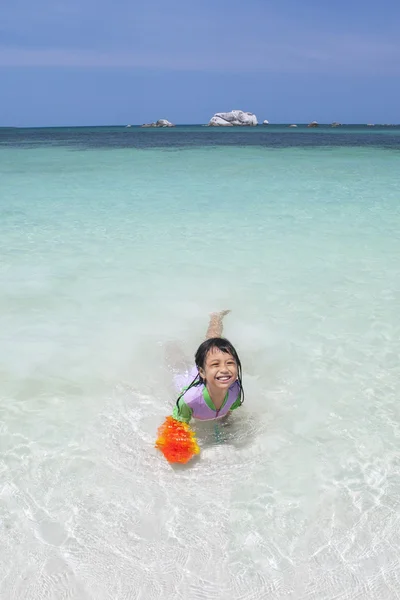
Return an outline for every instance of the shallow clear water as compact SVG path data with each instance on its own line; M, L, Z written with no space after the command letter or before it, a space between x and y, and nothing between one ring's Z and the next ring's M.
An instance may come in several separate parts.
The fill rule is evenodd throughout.
M225 132L191 128L165 131L111 130L3 131L0 149L0 521L1 532L0 597L10 600L69 599L77 600L174 599L393 599L400 595L399 479L400 303L400 130L295 132L273 131L271 141L260 131ZM172 469L153 448L157 428L173 406L172 370L190 362L207 326L209 311L231 307L224 331L238 349L244 367L245 405L235 413L229 426L198 428L201 458L186 467Z

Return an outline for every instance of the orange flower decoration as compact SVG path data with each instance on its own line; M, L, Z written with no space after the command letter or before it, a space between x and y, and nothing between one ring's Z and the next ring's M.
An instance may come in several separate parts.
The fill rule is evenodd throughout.
M156 441L155 447L159 449L170 463L187 463L194 455L199 454L200 450L194 433L188 424L178 421L169 415L158 429L158 437Z

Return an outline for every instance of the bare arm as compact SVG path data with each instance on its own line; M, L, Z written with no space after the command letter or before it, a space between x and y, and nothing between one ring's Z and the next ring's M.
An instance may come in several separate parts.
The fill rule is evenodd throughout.
M217 337L221 337L223 330L223 319L231 310L224 310L220 312L211 313L210 318L209 324L206 335L206 339Z

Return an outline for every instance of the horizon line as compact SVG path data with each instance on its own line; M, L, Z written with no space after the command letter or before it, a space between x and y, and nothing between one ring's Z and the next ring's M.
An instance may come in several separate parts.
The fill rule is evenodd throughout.
M206 123L176 123L171 127L143 127L144 123L126 124L113 124L101 125L97 124L77 125L29 125L25 126L9 125L0 125L0 130L9 129L46 129L81 128L109 128L111 127L128 129L133 128L148 129L152 130L157 129L164 129L169 130L178 127L204 127L212 130L227 129L243 130L255 129L259 127L266 129L269 127L284 126L289 127L292 125L303 127L304 126L310 129L318 129L318 127L324 127L337 128L351 126L376 127L399 127L400 123L377 123L353 122L341 123L337 121L321 122L316 122L317 126L309 127L312 121L297 122L293 121L285 122L270 122L267 124L261 123L251 126L210 126Z

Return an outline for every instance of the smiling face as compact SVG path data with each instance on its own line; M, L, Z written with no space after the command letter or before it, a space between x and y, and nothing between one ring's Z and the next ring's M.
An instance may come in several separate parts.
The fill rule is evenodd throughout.
M199 372L201 376L207 383L207 385L220 390L227 390L236 380L238 376L238 371L237 364L234 358L230 353L221 351L220 349L213 347L208 352L205 359L203 368L199 368Z

